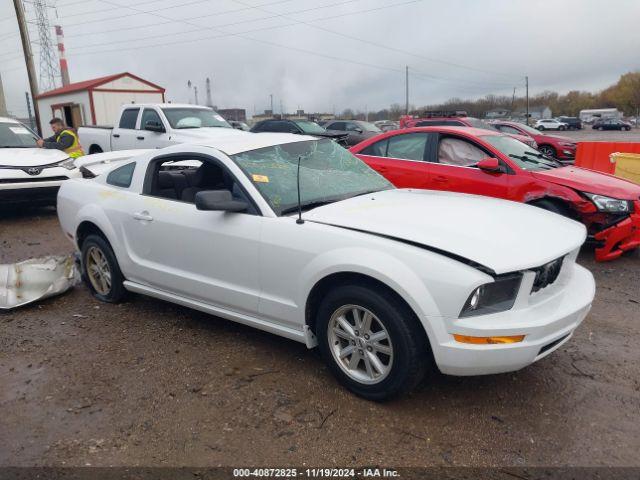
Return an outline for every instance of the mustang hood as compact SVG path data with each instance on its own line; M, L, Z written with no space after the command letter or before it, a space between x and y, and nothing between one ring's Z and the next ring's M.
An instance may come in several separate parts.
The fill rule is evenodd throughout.
M69 158L68 154L58 150L34 148L0 148L0 167L28 167L45 166L59 162Z
M448 192L421 190L389 190L357 197L316 208L303 215L306 220L385 236L418 244L452 254L474 262L490 269L499 274L541 266L578 248L586 239L586 229L582 224L536 207L529 206L519 203L486 197Z
M587 169L572 166L568 167L557 168L552 170L531 172L534 176L543 180L569 187L579 191L604 195L620 199L629 200L637 200L640 196L640 186L627 180L617 177L599 172L595 172Z

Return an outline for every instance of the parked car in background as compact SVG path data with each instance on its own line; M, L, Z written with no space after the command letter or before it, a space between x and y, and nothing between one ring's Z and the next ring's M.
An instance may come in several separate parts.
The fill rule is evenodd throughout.
M373 123L378 127L378 128L384 132L390 131L393 130L400 128L399 123L400 122L396 122L388 120L383 120L381 121L377 121Z
M346 135L345 144L351 146L371 137L382 133L382 130L372 123L358 120L333 120L326 123L324 127L328 132L337 134Z
M173 144L197 142L212 136L243 134L239 131L234 129L226 120L211 108L193 105L166 103L168 104L125 104L121 109L117 126L113 127L104 127L94 126L80 127L78 133L81 144L87 153L97 153L120 150L158 148L162 148Z
M477 118L467 116L467 113L463 111L447 112L433 111L435 112L425 112L420 116L401 116L400 123L401 128L436 126L462 126L492 130L496 130L494 124ZM509 133L509 135L533 148L537 148L537 144L530 136L517 133Z
M420 188L486 195L530 204L581 222L587 227L589 237L596 245L595 256L598 261L612 260L640 246L640 185L609 175L573 166L565 166L518 141L498 132L471 128L451 127L429 127L408 129L385 133L351 148L352 152L400 188Z
M584 226L548 212L513 202L453 193L398 189L332 140L289 134L263 134L244 137L224 137L202 145L178 145L132 158L93 178L66 182L60 192L58 214L63 231L80 250L83 278L96 299L118 303L128 291L149 295L280 335L318 349L331 372L350 390L368 399L382 400L407 391L419 384L427 370L435 367L450 375L478 375L518 370L552 353L567 341L589 311L595 292L593 276L574 261L586 235ZM174 172L164 168L183 161L199 163L192 168Z
M569 130L579 130L583 128L582 123L582 121L577 117L560 116L556 119L560 122L567 124Z
M343 133L332 132L328 131L317 123L312 121L306 120L274 119L267 119L257 123L251 128L251 132L256 133L266 132L289 133L304 135L312 135L316 137L329 138L334 140L341 144L346 144L347 135Z
M559 130L563 131L568 129L568 124L559 121L555 119L540 119L535 122L534 127L535 128L541 131L548 130Z
M232 120L229 120L228 123L235 129L246 131L250 131L250 127L244 122Z
M630 131L632 127L632 124L616 119L603 119L595 122L591 128L602 131L605 130L611 130Z
M39 138L37 134L17 120L9 118L0 117L0 203L4 205L18 203L41 204L51 204L55 205L58 189L63 182L71 178L80 177L81 175L72 158L66 153L59 150L38 148L36 142Z
M540 152L549 157L554 158L565 164L573 163L575 159L577 145L574 139L560 136L547 134L521 123L510 121L500 121L494 121L492 125L499 131L506 134L511 135L517 134L531 137L537 143L537 148Z

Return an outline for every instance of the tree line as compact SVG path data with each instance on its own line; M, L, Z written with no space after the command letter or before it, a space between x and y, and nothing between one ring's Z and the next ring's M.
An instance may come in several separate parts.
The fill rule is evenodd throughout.
M640 71L626 73L620 77L617 83L597 93L574 90L561 94L551 91L547 91L531 96L529 100L530 107L541 106L548 106L554 116L577 116L581 110L599 108L616 108L621 111L627 116L637 116L640 112ZM482 98L473 100L469 99L452 98L441 104L426 105L418 108L410 106L410 113L417 113L427 110L464 110L471 116L482 118L490 110L502 108L512 111L524 111L526 107L526 96L509 96L489 94ZM346 109L341 113L340 118L364 119L368 116L368 121L373 121L387 119L396 120L405 113L405 107L394 103L390 108L368 113Z

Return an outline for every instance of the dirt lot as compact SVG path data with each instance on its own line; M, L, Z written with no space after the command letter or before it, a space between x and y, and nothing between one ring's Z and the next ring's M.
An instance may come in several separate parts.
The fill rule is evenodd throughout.
M180 465L339 466L372 464L400 466L453 465L545 465L640 465L640 351L636 343L640 335L640 254L634 253L609 264L595 264L588 249L579 260L595 274L599 288L592 312L569 343L549 357L518 373L472 378L453 378L435 374L413 395L383 405L357 399L336 384L316 355L302 345L171 304L139 296L122 305L99 304L82 285L65 295L0 315L0 465L48 465L141 466ZM72 246L62 237L53 210L40 210L0 217L0 264L39 255L69 252Z

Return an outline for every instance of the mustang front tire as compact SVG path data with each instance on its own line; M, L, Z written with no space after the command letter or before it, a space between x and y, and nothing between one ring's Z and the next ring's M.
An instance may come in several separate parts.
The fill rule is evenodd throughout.
M384 290L355 285L346 285L334 289L323 300L317 313L316 330L321 354L328 367L341 383L354 393L369 400L382 401L411 390L422 380L426 371L432 364L425 333L412 311L395 297Z
M102 237L98 235L89 235L84 241L81 246L82 260L82 275L83 279L95 297L102 301L112 303L117 303L124 299L126 291L123 285L124 278L120 270L114 253L108 242Z

